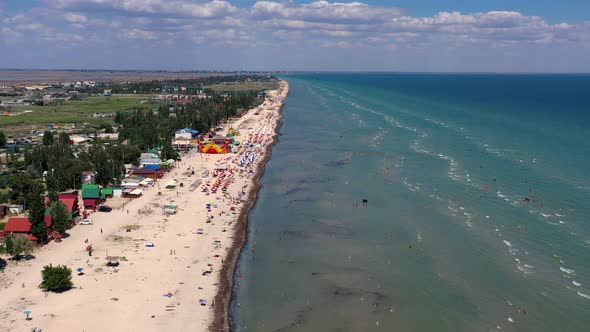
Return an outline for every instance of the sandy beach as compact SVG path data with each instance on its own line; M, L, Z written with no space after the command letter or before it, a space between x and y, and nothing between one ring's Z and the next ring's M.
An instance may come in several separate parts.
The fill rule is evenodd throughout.
M225 125L226 132L230 126L240 132L236 139L243 143L238 152L227 154L201 154L194 150L184 155L176 168L153 186L144 190L144 195L109 213L92 213L89 217L94 225L78 225L69 231L70 236L59 243L53 242L36 251L31 261L11 262L0 276L0 331L31 331L35 326L47 331L201 331L227 328L227 310L236 260L245 236L247 211L253 205L258 185L257 181L269 156L271 145L275 142L281 118L281 110L289 89L288 84L281 80L280 89L271 91L264 104L247 112L241 117ZM41 269L48 264L65 265L72 269L74 288L61 294L43 292L38 286L41 282ZM118 267L106 267L106 256L118 256L120 263ZM177 213L168 215L164 213L163 205L177 205ZM164 189L165 183L174 179L179 184L173 189ZM85 239L93 246L93 256L87 254ZM24 310L32 311L31 320L25 320ZM191 185L200 179L202 184L192 191ZM77 275L76 268L84 268L84 275ZM206 301L206 305L201 305L201 299ZM153 247L145 246L152 241Z

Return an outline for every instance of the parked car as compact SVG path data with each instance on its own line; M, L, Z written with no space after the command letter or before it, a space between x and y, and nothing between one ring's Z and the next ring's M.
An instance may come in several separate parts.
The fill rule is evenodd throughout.
M99 213L100 212L111 212L112 210L112 208L108 206L104 205L103 205L98 208Z
M93 224L92 220L88 219L85 219L83 220L78 224L83 225L93 225Z

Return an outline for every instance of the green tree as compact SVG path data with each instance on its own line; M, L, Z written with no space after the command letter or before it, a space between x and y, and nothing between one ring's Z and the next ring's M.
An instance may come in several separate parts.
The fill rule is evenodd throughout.
M169 136L165 136L163 140L163 143L161 152L161 156L163 160L173 159L177 159L179 158L179 154L177 150L172 146L171 138Z
M57 201L52 204L52 208L53 226L55 231L63 235L68 228L69 224L69 215L67 207L62 201Z
M50 202L54 203L58 202L59 198L59 195L57 191L52 190L48 192L48 197L50 201Z
M68 134L64 132L61 132L58 137L58 139L59 143L64 145L69 146L70 144L70 138Z
M23 174L16 174L8 177L8 186L10 189L10 196L9 194L10 201L16 204L24 204L26 210L27 206L27 196L31 191L34 186L38 185L33 179Z
M48 130L47 129L44 133L42 142L44 146L49 146L53 144L54 142L54 137L52 132Z
M6 253L11 255L13 251L13 245L12 238L6 238L5 243L5 249Z
M33 250L34 246L32 242L26 238L20 237L9 237L6 241L6 250L9 255L13 256L14 259L20 259L22 255L26 255L30 254Z
M5 134L2 132L0 132L0 148L4 148L6 146L7 142Z
M40 288L47 291L59 292L67 290L71 288L73 284L71 280L72 276L72 272L71 269L64 265L54 267L51 264L44 267L41 273L42 275L42 282Z
M27 207L29 211L29 219L32 225L31 229L31 233L38 238L40 242L46 242L48 237L48 229L45 223L44 218L45 206L43 190L40 184L35 183L30 192L27 196Z

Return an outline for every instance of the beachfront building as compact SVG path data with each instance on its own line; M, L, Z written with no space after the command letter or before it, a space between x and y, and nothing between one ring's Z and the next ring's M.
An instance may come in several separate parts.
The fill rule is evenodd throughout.
M153 152L150 152L146 153L142 153L140 156L139 161L140 165L144 167L147 165L160 165L162 161L161 160L158 154Z
M121 187L125 189L131 189L138 188L140 185L141 180L136 178L126 178L122 180Z
M131 174L135 176L139 176L146 177L154 179L157 179L162 177L162 171L151 168L136 168L132 170Z
M28 218L24 217L12 217L8 219L8 220L4 230L6 238L10 236L15 237L21 237L25 238L28 237L31 230L32 225Z
M70 136L70 143L75 146L85 145L91 142L92 140L88 137L83 136L79 135L74 135Z
M161 167L162 171L167 171L167 172L172 170L175 166L175 161L174 159L170 159L161 163Z
M70 221L79 216L79 202L78 198L77 193L73 193L69 194L62 194L58 195L58 197L59 201L63 203L67 208L68 214L69 214L69 218L68 218Z
M82 186L82 196L85 210L86 209L90 209L95 210L97 205L98 205L100 198L100 189L98 185L90 184L86 184Z
M182 128L184 129L180 129L175 132L175 140L190 140L195 139L198 135L198 131L190 128Z

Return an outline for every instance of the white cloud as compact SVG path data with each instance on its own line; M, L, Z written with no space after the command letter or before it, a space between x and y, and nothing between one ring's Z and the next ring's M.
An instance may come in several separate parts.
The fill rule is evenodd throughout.
M78 24L82 23L86 23L88 20L88 18L84 15L69 12L64 14L64 18L67 22L74 23L78 23Z
M254 19L275 19L280 18L294 20L300 20L312 22L347 22L351 23L374 22L381 22L401 15L401 11L393 7L388 8L380 7L373 7L363 3L357 2L343 3L323 1L318 1L307 4L297 5L291 2L283 3L264 1L258 1L248 10Z
M190 40L202 44L212 42L233 45L247 41L289 43L295 40L301 41L301 45L328 45L347 48L396 44L396 48L405 47L419 47L442 44L452 47L473 44L487 45L493 47L506 45L567 43L586 46L590 38L590 23L576 24L565 23L551 24L541 17L529 16L513 11L496 11L481 13L440 12L430 17L416 17L404 15L399 8L375 6L360 2L340 2L318 1L302 4L291 1L280 2L260 1L246 7L238 7L227 1L152 0L46 0L48 7L31 10L27 15L21 14L11 17L0 18L0 28L11 33L32 33L36 30L45 29L46 33L80 34L84 38L92 35L97 39L108 40L110 35L128 39L157 41L169 44ZM73 43L78 38L69 38Z

